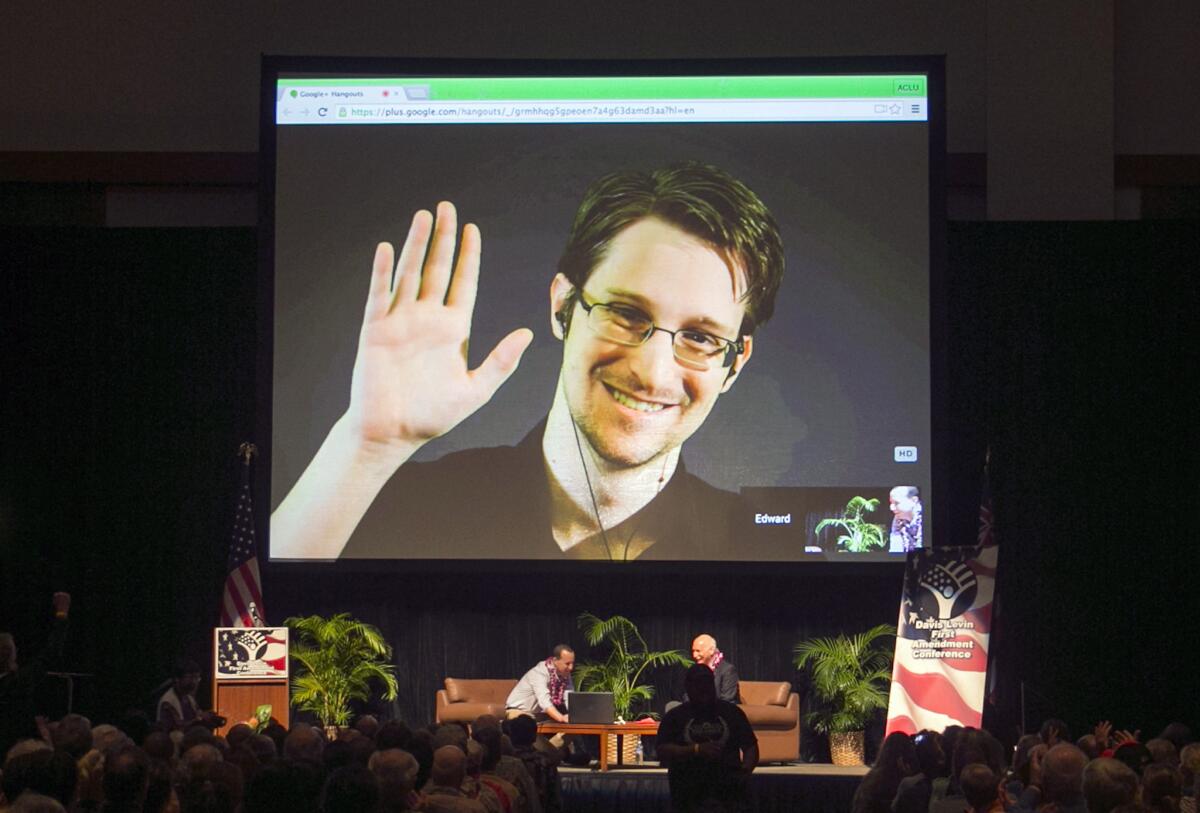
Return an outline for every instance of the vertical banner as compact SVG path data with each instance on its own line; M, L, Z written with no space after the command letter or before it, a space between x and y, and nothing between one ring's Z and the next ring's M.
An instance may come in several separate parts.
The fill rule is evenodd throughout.
M886 732L900 731L911 734L924 729L941 730L950 725L980 727L984 699L998 547L994 545L967 547L930 548L909 552L900 607Z

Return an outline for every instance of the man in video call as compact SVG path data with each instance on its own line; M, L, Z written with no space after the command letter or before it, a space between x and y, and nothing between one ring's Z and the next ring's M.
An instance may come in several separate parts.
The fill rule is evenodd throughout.
M474 371L465 363L480 266L481 234L473 223L463 227L456 261L457 213L452 203L416 213L398 261L389 243L378 245L352 379L350 403L292 490L272 515L272 556L284 558L375 558L419 554L426 558L730 559L731 527L738 496L710 486L685 470L679 452L751 359L753 332L771 316L783 271L784 251L775 220L760 199L743 183L713 166L690 162L650 172L622 172L600 178L585 193L550 288L550 330L563 344L562 364L549 413L517 446L460 451L428 463L407 462L417 450L481 408L514 371L533 334L523 327L505 336Z
M893 519L889 536L889 552L909 552L923 547L923 512L918 488L910 486L896 486L889 493L889 507L893 514Z

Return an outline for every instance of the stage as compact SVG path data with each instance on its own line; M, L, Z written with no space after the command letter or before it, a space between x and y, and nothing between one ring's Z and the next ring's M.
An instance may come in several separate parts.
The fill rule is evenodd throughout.
M757 767L751 778L752 799L748 810L758 813L832 813L849 810L854 792L867 770L865 766L839 767L828 764L795 764ZM612 767L604 773L594 769L560 767L559 774L564 813L665 813L669 808L669 793L666 770L654 762L642 766Z

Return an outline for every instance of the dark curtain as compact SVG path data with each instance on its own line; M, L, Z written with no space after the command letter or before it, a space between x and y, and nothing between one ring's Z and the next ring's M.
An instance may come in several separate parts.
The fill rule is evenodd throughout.
M1197 609L1192 529L1199 491L1196 471L1197 233L1194 223L952 224L949 235L947 416L939 429L947 439L949 530L941 539L973 540L983 451L990 443L997 527L1002 543L996 652L1002 677L992 713L1005 736L1018 727L1016 696L1023 680L1078 729L1102 716L1149 731L1186 712L1190 655L1185 622ZM130 706L144 706L176 656L187 654L208 665L238 480L237 444L255 438L256 238L251 230L116 230L53 229L0 232L3 412L0 464L0 627L16 632L22 651L32 651L48 628L50 590L67 588L76 598L66 668L96 675L77 685L77 708L99 720L116 718ZM432 716L434 692L444 676L516 677L561 640L584 648L575 623L580 611L633 617L653 648L686 648L697 631L712 632L746 679L804 680L791 667L791 648L799 639L894 621L900 586L900 569L799 565L752 572L604 573L580 577L515 571L325 573L268 567L264 575L268 617L346 610L381 627L395 647L402 700L386 711L420 723ZM679 692L679 674L656 674L657 706Z

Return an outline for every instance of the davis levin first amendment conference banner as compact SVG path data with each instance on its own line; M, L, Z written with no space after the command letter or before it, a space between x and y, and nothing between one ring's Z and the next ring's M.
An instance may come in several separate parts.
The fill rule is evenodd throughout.
M909 554L900 608L886 730L912 734L924 729L940 731L950 725L980 727L984 699L998 547L994 544L983 546L920 549Z

